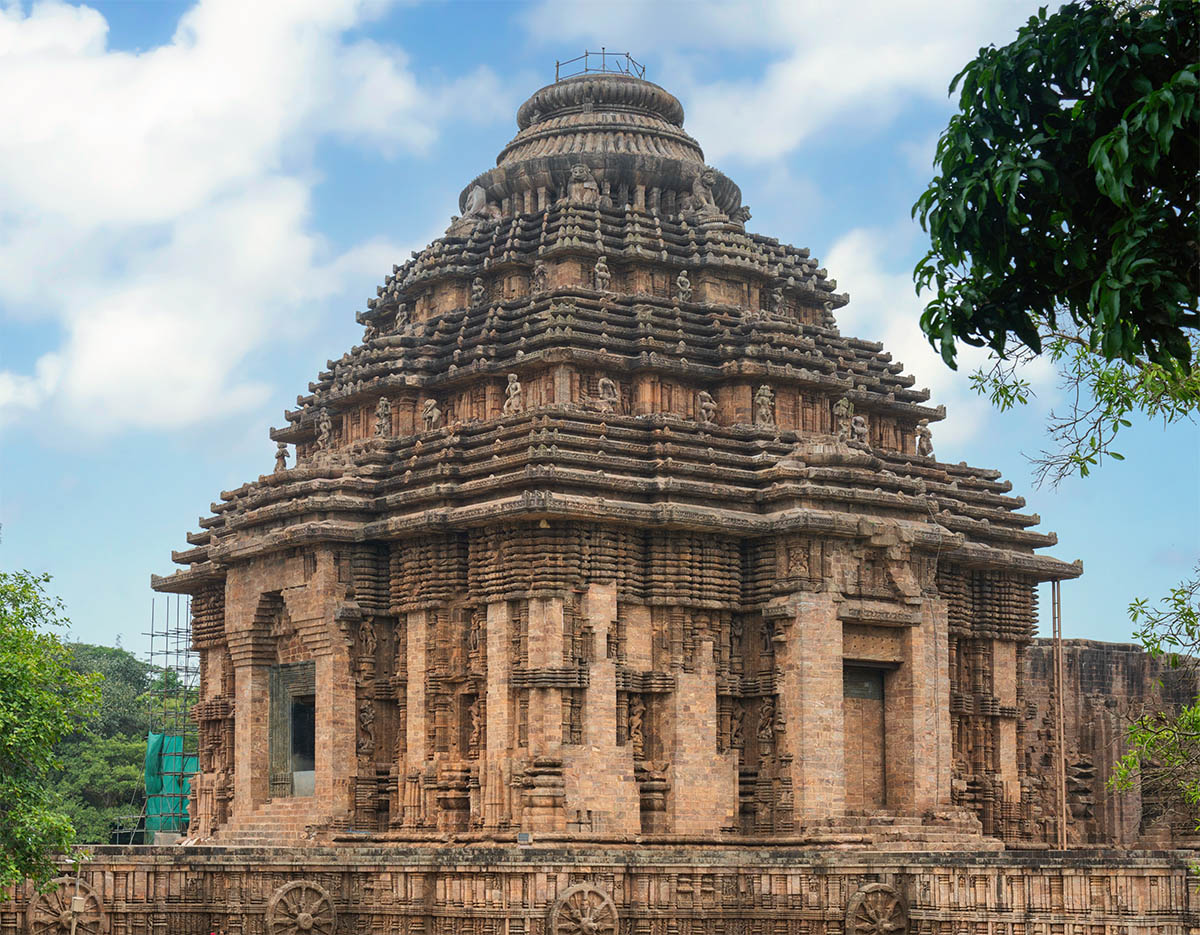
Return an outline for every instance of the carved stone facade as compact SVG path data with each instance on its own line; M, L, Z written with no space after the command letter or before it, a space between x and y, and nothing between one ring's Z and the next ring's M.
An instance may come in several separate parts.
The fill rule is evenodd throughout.
M200 752L189 837L216 845L289 845L261 855L255 882L218 849L153 884L196 904L196 925L224 927L222 896L245 907L240 932L341 931L667 934L903 931L1044 933L1102 897L1182 912L1182 869L1139 864L1126 888L1116 857L1091 876L979 856L1009 846L1042 847L1050 834L1021 744L1038 582L1076 577L1082 568L1035 552L1055 543L995 471L934 461L928 423L945 415L878 343L840 335L833 314L849 300L808 252L747 231L738 186L705 164L674 97L631 76L583 75L537 91L518 112L519 131L492 169L468 184L448 234L395 268L359 317L366 339L324 370L272 440L296 447L295 461L223 495L156 589L193 595L193 642L201 657ZM817 869L797 846L961 852L961 861L886 860L870 869ZM305 868L309 848L370 841L385 850L347 849L344 867ZM449 842L494 842L504 860L423 849ZM1002 902L1021 929L977 914ZM614 847L584 867L579 848ZM534 851L541 869L517 866Z
M1120 866L1093 850L1070 856L894 854L805 850L786 847L699 847L425 846L398 848L364 846L246 849L199 847L101 847L80 870L89 906L77 931L127 935L352 935L885 935L1191 935L1198 924L1197 880L1181 855L1145 854ZM70 927L25 928L25 906L46 900L25 889L0 914L0 935L67 935ZM63 881L74 892L74 876Z

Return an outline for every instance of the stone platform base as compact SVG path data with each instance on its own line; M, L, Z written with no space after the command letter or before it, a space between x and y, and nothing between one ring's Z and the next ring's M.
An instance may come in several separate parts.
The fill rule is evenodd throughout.
M203 847L97 847L79 871L84 907L75 931L89 935L305 935L779 935L965 935L1197 935L1200 931L1200 881L1186 869L1196 855L1183 852L1074 851L1065 853L910 853L765 847L677 846L667 847L539 846L370 846L271 848ZM0 935L64 933L61 896L21 891L0 908ZM64 870L69 896L77 893L71 870Z

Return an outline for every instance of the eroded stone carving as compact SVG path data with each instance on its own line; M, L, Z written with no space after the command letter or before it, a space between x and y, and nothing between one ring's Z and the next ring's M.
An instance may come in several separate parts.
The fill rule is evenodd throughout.
M852 896L847 906L846 919L846 935L904 935L909 932L909 917L907 903L901 894L889 884L872 883L865 886Z
M318 413L317 426L317 436L316 443L319 450L327 450L331 447L332 421L326 409L323 406Z
M549 289L548 280L548 270L544 262L540 261L535 264L531 278L531 289L532 293L537 294L545 293Z
M281 441L278 442L275 457L275 462L274 473L281 473L287 469L288 449L287 443Z
M584 883L567 888L550 909L548 920L551 935L617 935L619 920L616 908L610 896L602 890L592 884Z
M506 397L503 406L503 414L507 415L521 412L523 409L522 388L517 374L510 372L507 376Z
M595 288L599 291L608 291L612 277L611 272L608 267L606 257L602 255L597 259L594 269Z
M930 458L934 458L934 452L932 440L932 433L929 427L927 419L921 419L916 430L917 440L917 454L922 457Z
M427 399L423 405L422 410L422 418L424 425L426 431L440 427L442 420L442 414L435 399Z
M701 415L701 421L706 424L711 424L715 422L717 411L717 406L715 401L711 394L706 390L700 390L697 395L698 408Z
M576 164L571 168L568 186L568 201L575 203L590 206L596 206L600 201L600 191L591 171L586 165Z
M869 434L869 427L865 416L861 414L856 414L852 416L850 428L851 438L854 441L865 445L868 444Z
M312 932L316 935L332 935L336 932L337 914L331 895L322 886L308 880L289 883L276 890L269 903L267 913L267 931L272 935L301 935Z
M712 191L713 187L716 183L716 175L712 169L706 168L695 177L692 186L692 208L702 217L719 216L723 214L716 204Z
M605 375L598 380L598 407L600 412L615 412L619 410L620 404L620 397L617 385L612 379Z
M392 409L391 404L387 397L381 396L377 404L376 413L375 436L383 438L390 437L392 432Z
M473 280L471 286L471 303L472 307L478 307L484 305L487 299L487 292L485 284L482 278L477 276Z
M690 301L692 297L692 285L688 276L686 270L681 270L678 275L676 281L677 292L681 301Z
M774 394L770 386L763 384L757 388L754 399L754 425L766 426L775 426L774 399Z
M50 881L50 889L46 892L37 894L30 900L26 912L27 931L34 935L99 935L104 931L105 914L103 904L99 896L89 884L74 876L61 876Z
M837 437L841 441L848 441L851 436L851 420L854 410L853 405L847 397L843 397L834 404L833 410Z

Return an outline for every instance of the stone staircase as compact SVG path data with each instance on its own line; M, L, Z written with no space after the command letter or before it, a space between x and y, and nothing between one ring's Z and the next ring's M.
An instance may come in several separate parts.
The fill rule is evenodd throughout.
M801 833L816 846L855 848L866 846L883 851L932 850L1002 850L1004 846L1000 840L982 835L982 827L975 817L959 809L951 812L922 815L900 815L885 811L867 811L829 818L805 825Z
M252 846L293 845L311 841L314 835L311 829L321 823L321 811L313 797L299 797L271 800L256 807L249 813L234 817L229 823L214 834L211 843L229 846Z

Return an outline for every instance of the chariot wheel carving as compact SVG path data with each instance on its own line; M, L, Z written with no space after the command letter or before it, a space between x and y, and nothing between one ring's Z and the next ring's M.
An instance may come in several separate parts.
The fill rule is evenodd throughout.
M267 915L267 930L270 935L333 935L336 928L336 910L331 896L324 888L310 881L297 881L285 885L276 890L269 903Z
M75 935L100 935L104 930L104 907L99 895L85 882L69 875L50 880L55 889L33 895L29 903L26 914L27 932L31 935L55 935L71 933L73 921ZM82 905L75 912L74 901L77 895L82 901Z
M846 921L846 935L906 935L909 931L909 918L907 901L896 889L886 884L873 883L865 886L852 896L847 906Z
M616 935L618 928L618 915L615 905L607 893L593 885L584 883L573 886L563 892L553 905L549 913L550 935Z

